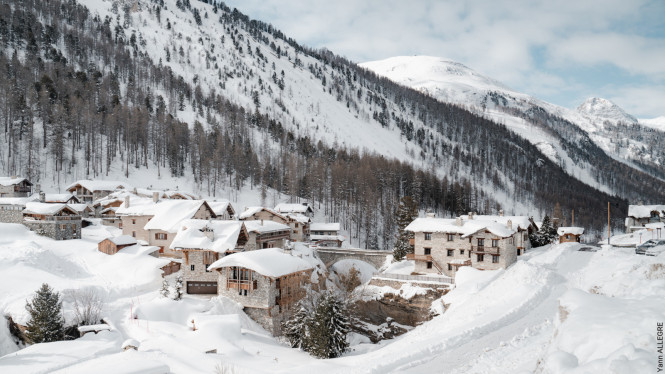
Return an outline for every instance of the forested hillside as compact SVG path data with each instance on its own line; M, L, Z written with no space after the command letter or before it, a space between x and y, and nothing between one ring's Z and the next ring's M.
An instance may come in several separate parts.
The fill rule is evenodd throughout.
M578 223L601 230L607 201L613 201L616 217L622 217L627 209L625 198L665 198L663 183L606 156L599 148L591 146L579 157L594 166L592 173L618 197L609 196L571 176L533 145L500 125L457 106L446 104L377 76L332 53L303 47L266 23L254 21L218 2L160 1L81 1L67 1L5 1L0 12L0 116L2 123L0 174L22 174L37 182L46 178L67 182L77 177L104 178L112 168L124 170L126 178L143 169L158 169L161 176L192 177L204 195L214 195L222 189L255 189L264 201L270 188L298 199L311 199L334 221L340 220L357 245L388 248L395 236L394 212L401 196L415 196L421 208L449 216L473 210L493 214L501 207L510 213L537 215L551 211L558 201L564 210L574 209Z

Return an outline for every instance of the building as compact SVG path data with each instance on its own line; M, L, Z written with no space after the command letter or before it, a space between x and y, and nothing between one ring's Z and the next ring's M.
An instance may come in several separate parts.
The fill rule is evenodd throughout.
M23 210L25 209L26 203L31 202L35 202L39 201L38 196L34 195L30 197L0 197L0 222L7 223L23 223Z
M286 241L290 239L291 232L291 228L287 225L272 221L244 221L244 223L248 233L248 240L245 246L245 250L249 251L266 248L284 248L286 245Z
M249 207L239 215L239 219L245 221L259 221L263 222L270 221L285 225L289 227L289 234L287 239L291 241L307 241L309 237L309 218L299 214L288 215L279 213L271 209L263 207ZM274 247L283 247L285 244L279 244ZM269 248L260 246L256 248ZM252 225L252 227L256 227L256 225Z
M312 223L310 226L310 241L321 247L341 247L345 238L339 234L340 230L340 223Z
M231 220L236 219L236 213L230 202L225 200L220 201L206 201L216 215L217 219L224 220Z
M32 193L32 183L29 182L28 179L16 176L12 176L10 177L0 177L0 197L29 197Z
M225 296L241 304L245 313L274 335L281 335L281 324L288 316L296 303L306 295L306 287L311 284L313 267L303 259L291 255L278 248L272 248L253 251L236 253L222 258L210 265L209 269L218 272L218 294Z
M282 203L275 206L274 210L279 213L284 214L301 214L306 216L310 218L310 219L314 217L314 212L311 206L307 203Z
M310 241L310 228L311 220L308 216L298 213L289 213L285 214L288 220L287 224L291 229L290 240L294 242L306 242Z
M44 196L44 202L49 203L56 203L73 204L77 204L81 201L75 196L69 193L60 194L50 193L46 193Z
M113 192L119 190L126 190L131 189L129 185L125 183L117 181L87 180L80 180L66 187L66 190L77 197L81 203L93 203L94 201L107 196Z
M182 252L183 267L182 272L187 294L218 294L218 274L209 270L209 266L221 257L242 250L248 239L248 233L242 221L201 220L193 219L183 221L179 230L170 246L172 250Z
M137 243L136 239L130 236L126 235L122 235L122 236L107 238L103 240L98 243L98 250L103 253L110 255L114 255L120 250L127 247L138 244Z
M23 224L36 233L56 240L81 239L81 217L76 210L73 209L66 204L51 204L40 202L27 202L23 211Z
M581 242L581 237L584 232L584 228L578 227L560 227L557 229L557 233L559 236L559 242L562 243L573 242L577 242L577 243Z
M530 248L528 234L535 228L527 217L515 216L511 217L497 216L480 216L470 213L469 215L451 219L436 218L431 214L424 218L417 218L404 229L414 233L414 253L408 255L407 259L416 261L415 271L421 273L436 273L454 277L458 269L463 266L470 266L483 270L492 270L502 268L506 268L515 262L517 257Z
M625 221L626 231L628 234L638 230L644 229L645 225L651 223L665 222L665 205L643 205L629 205L628 212L628 216Z

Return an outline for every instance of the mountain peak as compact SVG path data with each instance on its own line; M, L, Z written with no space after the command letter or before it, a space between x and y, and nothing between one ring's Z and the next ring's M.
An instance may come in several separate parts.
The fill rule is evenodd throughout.
M607 99L594 97L585 100L576 110L581 114L590 117L597 117L617 122L632 123L637 123L638 121L636 118L626 112L620 107L613 102Z

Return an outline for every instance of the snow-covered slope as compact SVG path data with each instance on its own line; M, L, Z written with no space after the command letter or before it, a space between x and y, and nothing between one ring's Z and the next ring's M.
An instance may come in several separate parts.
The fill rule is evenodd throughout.
M636 118L626 112L612 101L606 99L593 97L586 100L576 109L581 114L589 118L595 118L593 117L609 120L615 122L622 122L628 124L636 123L638 122Z
M661 131L665 132L665 116L661 116L656 118L648 119L639 119L639 123L644 126L652 128Z

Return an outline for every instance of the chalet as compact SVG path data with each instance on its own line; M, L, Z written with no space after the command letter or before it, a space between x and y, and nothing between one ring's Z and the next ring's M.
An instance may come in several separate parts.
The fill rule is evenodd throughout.
M25 207L28 202L38 202L39 200L37 196L34 195L30 197L0 197L0 222L7 223L23 223L23 211Z
M289 227L289 234L287 239L293 241L306 241L309 235L309 219L302 216L303 215L293 216L279 213L271 209L263 207L249 207L239 215L239 219L245 221L259 221L263 222L270 221L285 225ZM279 247L283 247L283 243L275 246ZM256 248L267 248L269 247L258 247Z
M282 249L274 248L253 251L236 253L222 258L210 265L209 269L218 272L218 294L225 296L241 304L246 314L274 335L281 335L281 324L297 302L305 296L307 286L311 284L311 279L313 267L303 259L284 253Z
M29 179L16 176L9 177L0 177L0 197L29 197L32 193L32 188L33 184L27 180Z
M73 204L77 204L81 201L75 196L69 193L62 194L46 193L44 196L44 202L49 203L56 203Z
M557 233L559 236L559 242L562 243L573 242L577 242L577 243L581 242L581 237L584 232L584 228L580 227L560 227L557 229Z
M644 229L645 225L651 223L665 222L665 205L629 205L628 212L628 216L625 221L626 231L628 234L638 230Z
M248 233L248 240L245 246L245 250L248 251L265 248L283 248L290 237L291 233L291 228L287 225L272 221L244 221L244 223Z
M70 208L71 208L77 211L81 217L86 218L93 216L94 218L94 210L89 206L91 205L80 203L74 203L72 204L68 204Z
M315 244L321 247L341 247L344 240L343 236L339 235L340 229L340 223L312 223L310 226L310 240Z
M242 250L248 239L248 234L243 223L239 221L228 221L212 220L208 221L195 219L184 220L170 247L173 251L182 251L183 268L182 272L187 294L217 294L218 290L217 284L218 274L207 269L209 266L221 257Z
M67 191L74 195L83 203L91 203L96 200L106 196L117 190L126 190L130 188L126 183L115 181L87 180L80 180L66 187Z
M287 213L283 214L288 218L288 225L291 229L290 240L296 242L306 242L310 241L310 228L311 220L308 216L298 213Z
M407 259L416 261L416 271L422 273L437 273L453 277L461 266L470 266L483 270L492 270L502 268L506 268L515 262L518 255L525 251L518 252L518 246L522 246L525 250L531 247L528 241L528 230L532 229L527 217L478 216L472 214L454 219L434 218L434 214L428 214L427 218L417 218L404 229L414 233L414 253L408 255Z
M220 201L206 201L216 215L217 219L224 220L230 220L235 219L236 214L234 209L229 201L224 200Z
M137 188L133 191L137 196L144 197L152 197L156 195L161 199L169 199L190 200L194 200L199 199L193 194L181 191L161 190L156 190L141 188Z
M122 249L137 244L136 239L130 236L126 235L122 235L117 237L106 238L98 243L98 250L103 253L110 255L113 255Z
M171 244L180 226L181 222L187 219L196 219L209 220L217 217L205 200L167 200L155 202L151 199L141 198L134 198L134 205L130 196L126 196L123 204L115 210L115 214L121 217L123 234L131 236L148 244L160 247L161 254L178 257L182 254L169 249Z
M81 238L81 217L78 212L71 208L66 204L51 204L40 202L27 202L23 211L23 224L36 233L58 240L77 239Z
M307 203L298 203L292 204L286 203L282 203L275 206L274 210L279 213L286 214L301 214L306 216L313 219L314 212L311 206Z

